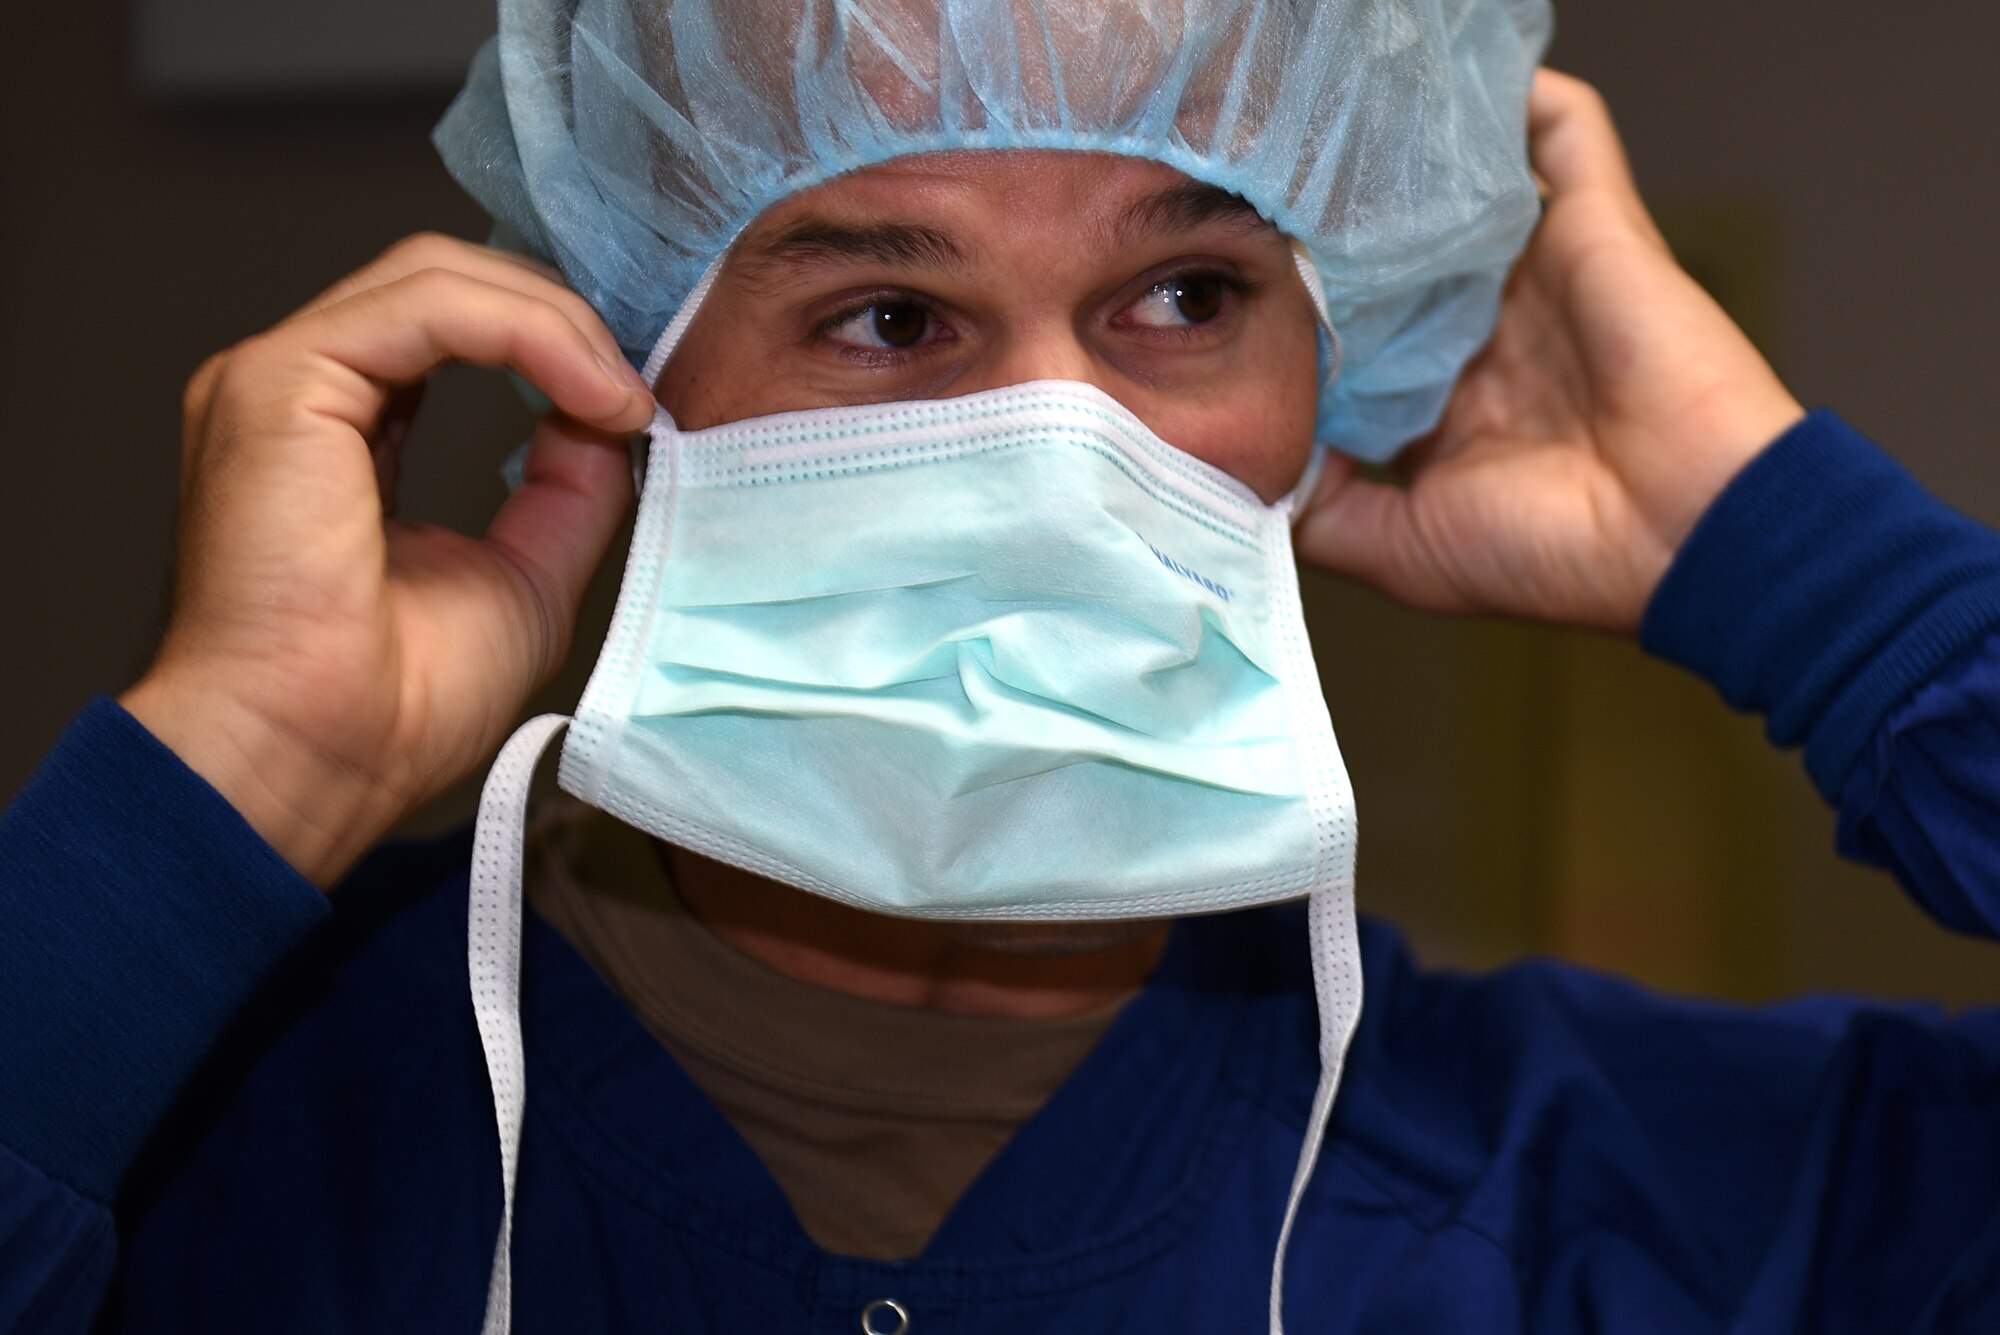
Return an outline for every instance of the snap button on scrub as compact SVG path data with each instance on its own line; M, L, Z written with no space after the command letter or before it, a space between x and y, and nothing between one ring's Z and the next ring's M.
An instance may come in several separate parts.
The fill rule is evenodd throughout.
M863 1335L907 1335L911 1323L907 1311L895 1300L883 1298L870 1303L861 1311L860 1324Z

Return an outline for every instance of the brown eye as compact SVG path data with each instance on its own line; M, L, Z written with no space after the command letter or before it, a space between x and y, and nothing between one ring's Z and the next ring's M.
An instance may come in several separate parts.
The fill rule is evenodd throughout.
M1221 282L1211 278L1189 278L1170 283L1179 314L1190 323L1206 323L1220 313L1223 295Z
M854 348L877 351L912 349L943 332L925 307L914 302L884 300L856 309L825 326L825 335L834 341Z
M878 340L887 347L906 348L914 345L921 340L928 328L928 315L924 310L913 305L880 305L871 309L873 330Z
M1121 322L1152 328L1184 328L1206 324L1218 318L1223 312L1229 285L1222 277L1188 273L1156 284L1121 314Z

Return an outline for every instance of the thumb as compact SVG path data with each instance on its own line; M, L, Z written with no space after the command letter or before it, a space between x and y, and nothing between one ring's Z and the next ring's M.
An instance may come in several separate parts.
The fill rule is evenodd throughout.
M1357 475L1358 464L1351 458L1329 453L1323 474L1294 533L1294 548L1303 560L1336 574L1352 578L1410 606L1432 611L1463 611L1463 602L1440 574L1422 534L1409 492L1396 486L1369 481Z
M554 413L540 421L525 464L522 484L506 500L488 528L485 541L519 567L537 604L535 621L547 630L538 655L537 681L546 681L566 657L580 602L632 501L634 487L626 437L597 430Z

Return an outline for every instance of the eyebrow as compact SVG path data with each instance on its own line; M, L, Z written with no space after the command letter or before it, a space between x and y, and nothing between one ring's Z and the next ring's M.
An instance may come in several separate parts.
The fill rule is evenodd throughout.
M894 222L850 224L810 215L787 226L775 236L757 245L747 258L754 266L864 260L897 267L960 271L967 267L966 255L949 235L936 229L916 224Z
M1189 179L1133 201L1112 225L1112 237L1124 243L1142 236L1192 231L1211 223L1225 223L1245 231L1272 226L1247 199L1224 188Z
M833 262L870 261L891 267L963 272L969 267L967 255L947 232L920 224L896 222L854 223L810 215L794 221L744 255L745 277L754 283L768 277L771 268ZM1127 245L1138 238L1191 231L1218 221L1247 232L1272 225L1242 196L1213 185L1188 179L1132 201L1108 227L1108 240L1115 246Z

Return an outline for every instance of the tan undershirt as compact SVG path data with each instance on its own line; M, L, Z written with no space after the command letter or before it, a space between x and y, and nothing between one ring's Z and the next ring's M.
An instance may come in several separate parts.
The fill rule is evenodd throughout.
M787 1196L808 1236L831 1253L874 1259L907 1259L919 1254L973 1179L1085 1058L1124 1002L1060 1020L969 1017L868 1001L795 981L748 959L711 934L675 897L659 852L646 835L566 798L546 804L530 826L526 897L631 1008L754 1150Z

